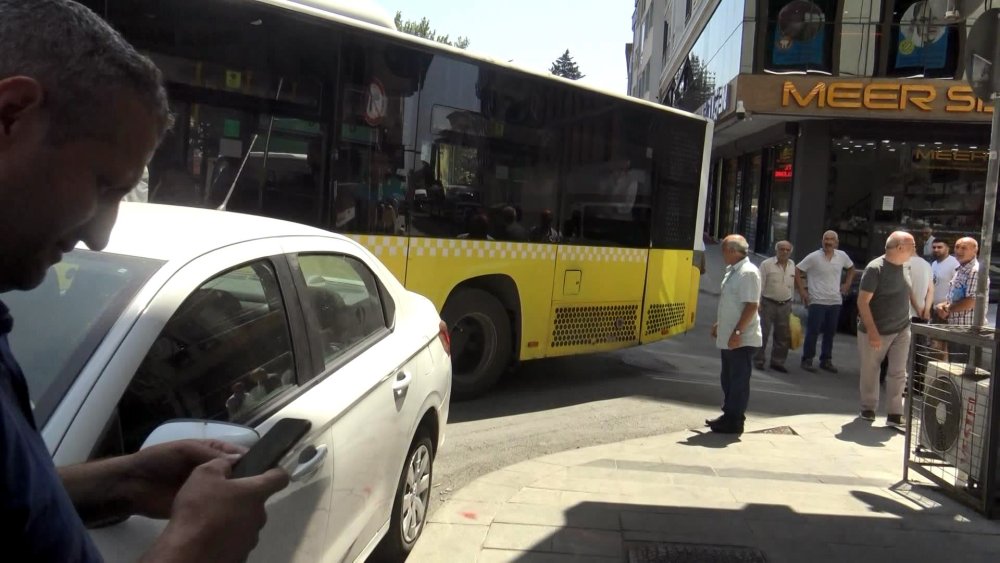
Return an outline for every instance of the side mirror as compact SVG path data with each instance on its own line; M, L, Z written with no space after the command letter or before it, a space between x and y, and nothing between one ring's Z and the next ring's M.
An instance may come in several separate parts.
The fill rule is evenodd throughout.
M187 439L213 439L249 448L256 444L260 437L254 429L242 425L225 422L189 419L187 420L172 420L158 426L146 439L140 449L142 449L168 442Z

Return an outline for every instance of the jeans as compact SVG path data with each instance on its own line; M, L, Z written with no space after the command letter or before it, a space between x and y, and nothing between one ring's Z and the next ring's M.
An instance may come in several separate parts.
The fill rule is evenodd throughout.
M823 334L822 348L820 356L820 362L832 360L833 339L837 329L841 305L827 305L809 304L808 309L808 318L803 347L802 361L810 361L816 356L816 345L819 335Z
M721 384L724 396L724 400L722 410L726 418L741 423L745 420L745 412L748 406L752 368L752 358L757 349L749 346L745 346L731 350L720 350L721 358Z

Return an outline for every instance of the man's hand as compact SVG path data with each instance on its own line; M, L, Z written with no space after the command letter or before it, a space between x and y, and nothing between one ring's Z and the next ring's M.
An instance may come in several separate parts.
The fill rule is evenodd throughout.
M841 285L840 290L842 295L844 296L848 295L848 294L850 290L850 284L845 283Z
M809 304L809 297L808 292L803 290L799 292L800 294L801 299L804 305L808 306Z
M712 327L711 328L710 334L712 338L717 338L718 334L718 323L713 323Z
M184 561L243 562L257 543L259 532L266 522L265 500L288 485L289 477L284 470L276 468L257 476L239 479L229 479L234 456L215 459L197 467L177 493L172 506L170 523L151 549L142 559L143 563L170 563Z
M947 302L943 302L938 304L935 308L937 312L939 317L943 320L947 319L950 313L948 304Z
M122 458L129 463L126 478L122 484L128 501L131 514L163 519L171 517L171 510L179 489L185 484L194 469L215 459L240 455L245 453L247 449L217 440L182 440L157 445Z
M882 341L880 334L875 331L870 331L867 335L869 344L873 350L877 351L881 349Z
M734 349L739 348L741 344L741 340L742 340L740 335L737 335L734 331L729 338L728 343L728 347L730 350Z
M932 315L932 307L929 305L924 308L924 310L920 312L920 317L924 320L930 322Z

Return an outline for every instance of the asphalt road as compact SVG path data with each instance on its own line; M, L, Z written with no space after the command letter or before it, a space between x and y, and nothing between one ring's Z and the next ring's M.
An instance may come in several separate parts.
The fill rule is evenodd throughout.
M720 414L719 355L708 332L717 306L716 296L701 292L695 329L684 335L654 344L616 352L528 362L502 380L498 388L480 400L453 403L445 442L434 465L434 500L443 500L476 477L524 460L560 451L704 426L704 419ZM812 374L798 370L799 351L789 352L789 375L755 371L751 384L749 419L809 413L855 413L858 399L855 338L842 334L835 341L834 361L842 367L840 375Z

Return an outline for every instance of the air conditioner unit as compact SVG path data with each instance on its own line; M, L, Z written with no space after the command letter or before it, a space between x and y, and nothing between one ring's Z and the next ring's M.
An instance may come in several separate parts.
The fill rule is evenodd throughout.
M972 482L979 482L987 422L987 406L989 394L989 373L977 367L974 374L965 374L966 367L965 363L951 363L939 361L930 361L927 366L924 378L923 403L921 407L921 423L920 444L936 453L957 470L957 485L963 486Z

